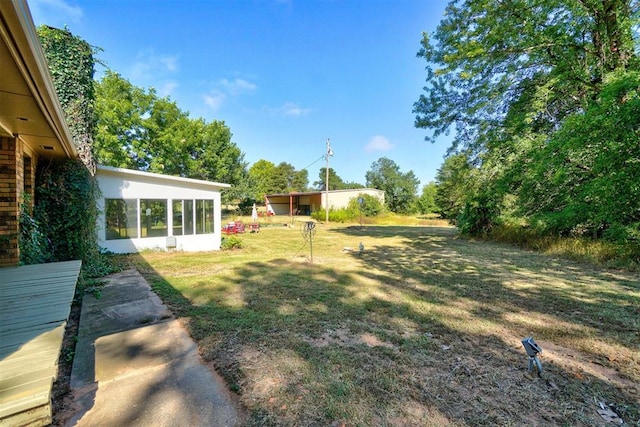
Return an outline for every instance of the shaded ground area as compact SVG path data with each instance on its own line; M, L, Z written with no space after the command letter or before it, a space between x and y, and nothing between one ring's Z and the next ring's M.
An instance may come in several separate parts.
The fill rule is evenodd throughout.
M314 238L314 264L301 250L299 230L267 228L245 240L244 250L210 254L147 254L128 258L141 271L178 317L184 319L204 358L212 362L251 413L248 425L328 425L344 422L348 425L604 425L601 411L632 425L640 423L640 287L637 275L616 271L604 271L507 246L459 239L450 228L365 226L320 228ZM543 378L528 375L526 354L520 340L532 335L542 348ZM361 241L365 250L344 250L358 247Z
M96 294L84 295L79 322L76 331L77 341L69 385L70 392L56 409L56 425L90 426L99 425L171 426L176 425L240 425L242 418L234 400L222 381L202 363L194 343L181 325L171 314L136 270L126 270L107 277L107 284Z

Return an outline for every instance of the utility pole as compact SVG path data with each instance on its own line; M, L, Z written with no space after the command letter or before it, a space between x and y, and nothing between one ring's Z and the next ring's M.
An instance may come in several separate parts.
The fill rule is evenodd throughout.
M333 152L330 145L330 141L331 140L327 139L326 144L326 152L325 156L326 160L326 168L325 191L325 200L326 222L328 225L329 221L329 157L333 156Z

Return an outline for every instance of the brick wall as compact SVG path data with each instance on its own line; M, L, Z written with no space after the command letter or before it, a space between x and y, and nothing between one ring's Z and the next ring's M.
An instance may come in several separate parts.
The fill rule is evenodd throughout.
M19 224L18 225L20 203L24 186L24 168L22 143L15 138L0 137L0 266L16 265L19 260L19 248L18 244Z

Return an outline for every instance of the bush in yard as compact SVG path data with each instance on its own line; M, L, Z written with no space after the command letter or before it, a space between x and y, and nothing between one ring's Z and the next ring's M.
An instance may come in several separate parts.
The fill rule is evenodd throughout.
M329 208L329 221L342 223L349 222L355 222L359 220L361 216L366 217L374 217L379 215L384 212L384 206L381 201L377 198L368 194L361 193L356 197L350 199L346 208L337 209ZM326 212L324 209L320 209L311 213L311 217L318 221L322 221L326 220ZM358 201L359 197L363 199L362 206Z
M360 193L357 197L350 199L348 205L347 210L356 214L355 219L357 219L360 215L361 212L363 217L374 217L380 215L384 210L384 206L382 202L376 197L368 194ZM358 200L361 198L364 201L361 205Z
M332 222L343 223L348 222L355 221L357 217L356 213L344 208L342 209L329 209L329 221ZM320 209L311 213L312 218L318 221L326 221L326 212L324 209Z
M223 237L221 243L221 249L224 250L230 250L239 249L243 248L244 245L241 239L236 236L226 236L228 237Z
M485 193L481 193L477 197L466 202L462 210L457 218L457 227L463 234L478 235L485 235L491 232L494 225L496 225L499 212L499 208L496 202L492 197Z

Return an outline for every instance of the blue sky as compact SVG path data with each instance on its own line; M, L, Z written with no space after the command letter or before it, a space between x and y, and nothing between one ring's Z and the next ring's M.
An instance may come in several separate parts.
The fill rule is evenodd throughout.
M245 160L251 164L263 158L274 163L288 162L298 169L308 168L310 184L317 180L329 137L334 153L329 164L343 180L365 184L365 174L376 160L385 156L397 163L402 172L413 171L423 185L432 180L450 143L449 137L431 143L423 140L429 131L414 128L413 104L422 92L426 77L424 60L416 57L422 32L433 32L442 17L446 0L251 0L228 1L128 0L28 0L35 23L68 28L71 32L103 50L98 59L136 85L145 88L154 87L161 96L168 95L193 117L224 121L233 133L233 141L245 154Z

